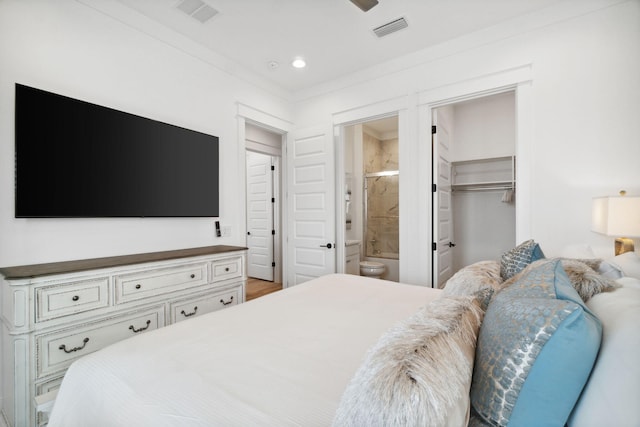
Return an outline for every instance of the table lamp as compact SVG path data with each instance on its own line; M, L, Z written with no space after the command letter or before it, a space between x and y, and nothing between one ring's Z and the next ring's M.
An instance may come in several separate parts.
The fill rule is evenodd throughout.
M593 199L592 206L592 231L609 236L616 236L614 247L615 255L619 255L626 252L634 252L634 242L630 237L640 237L640 197L633 197L627 196L624 190L620 192L620 196L599 197Z

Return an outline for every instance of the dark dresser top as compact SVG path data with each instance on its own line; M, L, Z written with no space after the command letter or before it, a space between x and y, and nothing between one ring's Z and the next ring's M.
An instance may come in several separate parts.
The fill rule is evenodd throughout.
M8 267L0 268L0 272L6 279L16 279L81 271L120 266L189 257L208 255L236 251L246 250L248 248L243 247L223 245L212 246L146 253L99 258L48 263Z

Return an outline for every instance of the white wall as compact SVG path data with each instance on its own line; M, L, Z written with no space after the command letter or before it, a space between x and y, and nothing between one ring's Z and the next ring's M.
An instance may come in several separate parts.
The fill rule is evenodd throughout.
M456 245L454 249L453 269L456 271L465 266L482 260L493 259L500 259L501 254L515 246L515 208L513 203L501 203L502 191L486 191L484 192L458 192L452 198L454 229L454 237Z
M402 116L400 133L411 136L401 145L400 162L406 184L401 189L403 221L410 230L426 221L427 197L421 189L429 151L418 144L424 142L415 106L417 94L531 63L532 131L530 232L548 254L558 253L567 243L586 242L598 246L609 245L612 240L589 232L591 197L616 193L623 188L631 194L640 194L639 141L640 127L640 3L636 0L568 0L555 7L457 39L380 66L298 93L293 111L286 100L237 79L225 71L75 1L0 0L0 217L0 266L4 266L215 244L243 244L243 194L236 114L238 102L288 120L294 110L296 127L332 123L333 114L401 97L407 107ZM13 86L15 81L219 136L221 140L221 224L232 227L231 237L215 238L213 221L204 219L14 219L13 214ZM400 250L407 255L405 267L414 270L425 263L427 238L408 240ZM420 268L411 281L423 280Z
M638 1L591 0L564 2L556 7L431 48L396 63L384 64L374 69L358 73L360 80L345 78L324 87L298 94L296 125L331 121L334 114L397 98L406 99L408 126L404 131L422 133L420 138L402 139L403 127L401 121L400 166L404 177L411 177L415 181L401 188L401 219L413 228L428 220L428 194L424 190L428 175L421 172L430 164L429 151L417 143L429 144L415 106L415 96L423 91L447 88L451 85L530 64L532 80L528 90L531 101L529 114L533 125L530 145L522 152L529 152L531 203L528 213L530 236L538 241L547 255L557 254L570 243L611 244L613 240L590 232L591 199L595 196L613 194L623 187L631 194L640 194L640 144L638 140L640 129L640 5ZM422 237L401 240L401 267L408 271L401 279L416 283L428 281L428 275L422 267L430 253L426 247L431 241ZM411 60L415 65L402 67Z
M288 101L242 81L185 51L162 42L148 33L143 33L76 1L2 0L0 7L0 266L18 265L221 244L245 245L243 168L244 152L238 153L238 102L286 119L290 116ZM233 229L229 237L216 238L213 219L14 219L14 86L17 82L218 136L220 141L220 223Z
M261 153L276 156L282 156L282 135L277 134L268 130L250 123L246 123L245 130L245 147L246 149Z
M363 139L364 133L362 124L345 127L345 152L344 157L345 175L345 181L348 177L351 182L348 183L351 191L349 213L352 221L351 225L351 229L345 231L345 240L363 240L363 229L364 225L363 210L363 155ZM361 246L361 250L363 253L364 241Z
M515 106L514 91L480 98L452 105L455 118L453 128L454 139L452 161L462 161L496 157L511 156L515 154Z

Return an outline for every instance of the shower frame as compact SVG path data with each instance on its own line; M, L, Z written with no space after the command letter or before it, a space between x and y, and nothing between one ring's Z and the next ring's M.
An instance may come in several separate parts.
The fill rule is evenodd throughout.
M394 170L390 171L373 172L364 174L363 183L363 254L363 258L381 258L395 260L399 260L399 252L395 253L394 257L384 256L384 252L377 254L368 254L367 249L370 241L368 234L369 212L369 202L368 183L368 179L375 178L397 176L399 180L399 170ZM399 221L399 215L394 217Z

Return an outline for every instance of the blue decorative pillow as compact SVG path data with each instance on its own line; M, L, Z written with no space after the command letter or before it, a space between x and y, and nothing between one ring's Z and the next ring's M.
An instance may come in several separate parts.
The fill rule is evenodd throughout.
M507 280L524 269L527 266L533 262L544 258L544 254L538 244L533 240L527 240L516 247L504 253L501 258L501 264L500 273L503 280Z
M471 394L471 401L476 416L493 426L564 426L588 379L598 353L602 331L601 323L587 308L571 284L559 260L545 262L525 273L518 280L495 296L488 307L479 335Z

